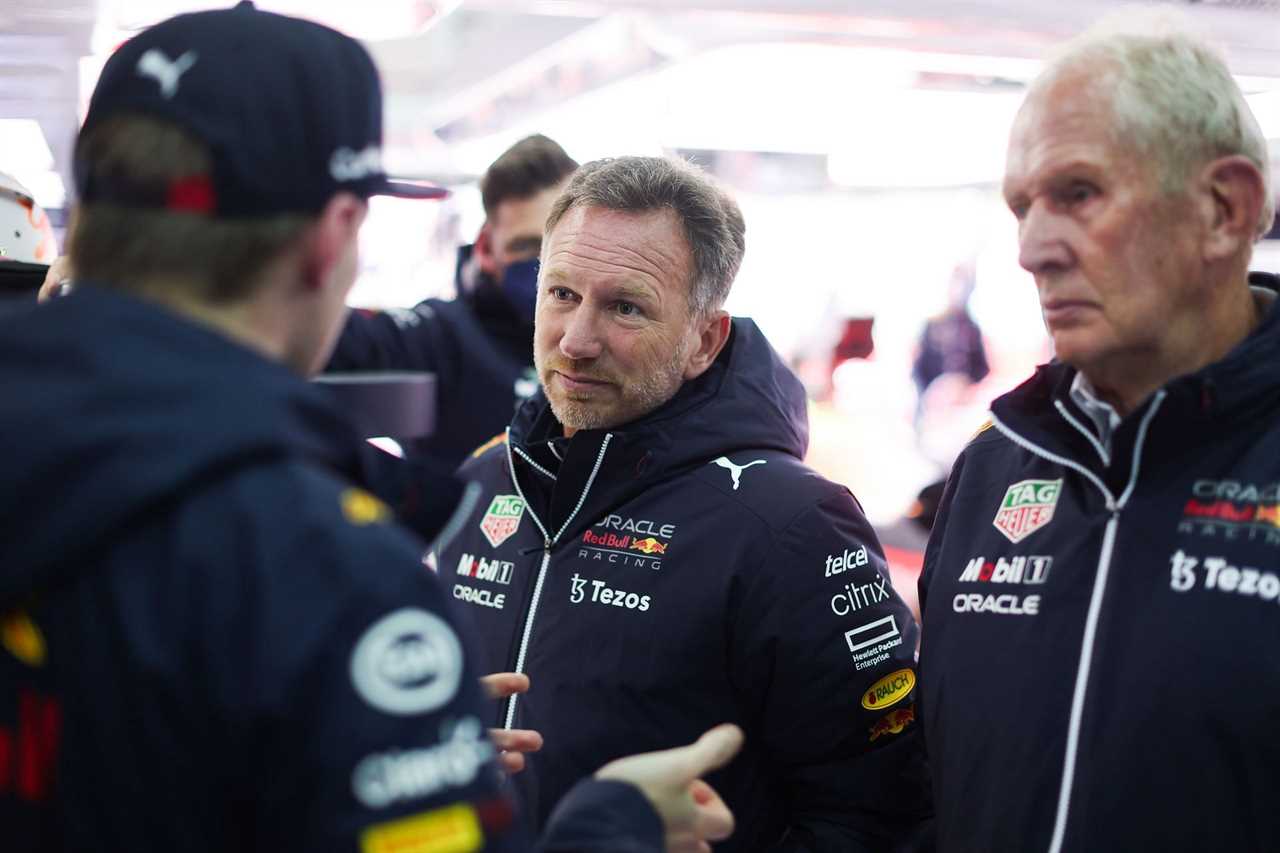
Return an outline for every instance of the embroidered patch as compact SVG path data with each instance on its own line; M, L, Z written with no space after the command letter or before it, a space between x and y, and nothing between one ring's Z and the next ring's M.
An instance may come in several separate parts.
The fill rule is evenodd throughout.
M1009 486L993 521L994 526L1013 543L1017 543L1046 525L1052 520L1061 490L1063 479L1053 480L1024 480Z
M492 547L497 548L517 531L525 509L525 501L517 495L495 495L480 523L480 529Z

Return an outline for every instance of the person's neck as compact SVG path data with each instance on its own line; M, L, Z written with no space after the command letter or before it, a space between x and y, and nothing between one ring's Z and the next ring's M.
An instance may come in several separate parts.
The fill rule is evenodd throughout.
M1204 314L1188 319L1185 328L1170 327L1162 342L1165 347L1133 353L1105 364L1078 366L1092 385L1098 397L1113 406L1121 417L1126 417L1141 406L1152 394L1172 379L1193 373L1222 359L1257 328L1264 314L1263 306L1246 285L1231 289L1231 297L1210 305Z
M139 297L157 304L183 317L206 327L272 360L282 362L286 360L287 350L286 336L278 324L271 321L273 313L261 310L254 298L222 304L210 303L191 294L191 288L158 285L140 288L136 293Z

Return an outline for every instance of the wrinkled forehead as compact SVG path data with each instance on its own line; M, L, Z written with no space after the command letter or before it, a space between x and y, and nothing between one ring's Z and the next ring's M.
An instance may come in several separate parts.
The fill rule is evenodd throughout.
M550 268L562 263L609 271L633 271L679 282L683 288L690 278L693 267L692 256L678 216L668 208L640 211L623 211L588 205L571 207L549 232L544 244L543 263Z
M1137 148L1123 139L1107 86L1110 75L1086 70L1071 70L1058 73L1033 85L1012 124L1007 152L1004 183L1007 195L1011 188L1071 162L1091 163L1109 170L1125 169L1137 162Z

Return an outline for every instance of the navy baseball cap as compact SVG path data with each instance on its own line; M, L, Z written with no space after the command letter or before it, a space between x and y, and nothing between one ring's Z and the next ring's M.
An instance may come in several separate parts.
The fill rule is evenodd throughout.
M78 155L74 167L76 190L81 201L173 209L229 218L317 212L340 190L361 196L386 195L410 198L439 198L449 194L442 187L389 179L382 166L382 92L378 73L367 50L355 40L320 24L258 10L247 0L230 9L182 14L146 29L122 45L107 61L93 93L81 135L109 117L136 113L174 122L207 146L214 160L211 176L178 180L164 190L142 189L120 176L93 174Z

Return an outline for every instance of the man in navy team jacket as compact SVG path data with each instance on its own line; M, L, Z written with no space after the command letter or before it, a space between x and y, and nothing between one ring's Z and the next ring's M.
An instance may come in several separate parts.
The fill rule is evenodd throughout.
M916 626L893 588L876 538L852 494L803 465L807 428L804 391L752 322L732 319L721 308L743 256L744 224L736 203L698 171L674 160L627 157L583 165L552 210L543 244L535 329L535 360L544 391L520 407L504 441L494 441L460 470L483 489L480 502L439 558L439 576L470 615L482 644L481 669L529 673L535 687L508 702L491 723L541 731L546 743L516 780L536 818L546 821L556 800L599 758L679 743L714 719L731 719L747 730L748 746L715 781L740 824L724 851L888 851L911 835L929 812L914 707Z
M302 379L326 359L355 276L357 235L371 194L431 195L431 188L389 182L380 164L381 92L374 64L359 43L320 25L257 11L246 2L231 10L181 15L134 36L106 62L76 148L77 208L69 243L78 283L72 295L13 313L0 326L0 436L7 458L0 500L0 823L4 851L499 851L528 849L486 729L474 654L435 578L419 563L424 545L392 522L389 508L370 494L359 433L322 391ZM616 762L571 793L538 848L550 851L691 851L731 830L731 818L712 790L694 778L729 759L741 735L723 726L690 748Z
M1090 33L1064 51L1032 86L1013 126L1003 193L1018 223L1021 264L1032 273L1057 358L992 406L992 424L963 451L951 474L926 556L920 588L923 621L920 700L934 783L940 851L1268 851L1280 849L1280 750L1274 734L1280 714L1280 477L1280 319L1273 289L1249 286L1251 245L1272 223L1273 201L1266 141L1223 61L1201 42L1155 22L1131 33L1109 28Z

